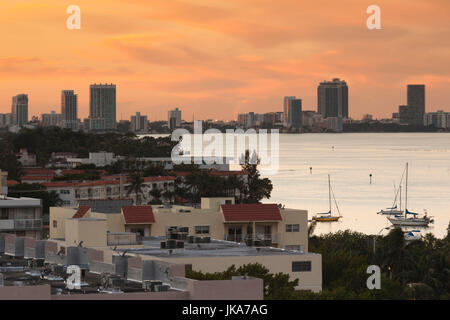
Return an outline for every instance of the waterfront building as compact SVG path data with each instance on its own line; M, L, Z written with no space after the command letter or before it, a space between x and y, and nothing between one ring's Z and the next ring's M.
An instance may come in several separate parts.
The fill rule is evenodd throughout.
M348 88L347 84L343 79L342 81L338 78L336 78L331 81L327 81L321 82L318 88L318 112L321 113L324 118L335 117L348 118L349 113L348 110Z

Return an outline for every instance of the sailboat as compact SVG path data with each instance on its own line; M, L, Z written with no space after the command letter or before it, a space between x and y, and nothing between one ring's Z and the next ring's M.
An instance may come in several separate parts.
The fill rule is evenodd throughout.
M429 217L428 217L426 211L423 217L418 217L418 213L412 212L407 209L408 193L408 163L406 163L406 179L405 202L405 215L396 215L393 217L389 217L387 218L393 225L398 226L427 226L435 221Z
M332 190L331 185L330 175L328 175L329 193L329 211L325 213L318 213L311 219L320 222L330 222L337 221L342 217L339 210L334 194ZM338 210L339 216L333 216L332 213L331 197L332 195L335 202L337 210Z
M378 214L387 215L402 215L403 213L403 211L401 207L401 185L400 185L398 190L395 195L394 204L395 205L389 208L383 209L378 212ZM399 203L400 207L398 210L397 203L397 197L398 193L400 194L400 198Z

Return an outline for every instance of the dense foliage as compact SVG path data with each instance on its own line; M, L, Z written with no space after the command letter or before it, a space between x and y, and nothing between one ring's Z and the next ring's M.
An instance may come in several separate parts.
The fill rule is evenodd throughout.
M405 242L402 230L397 228L391 230L388 235L376 238L376 245L374 254L374 236L349 231L333 233L320 236L311 236L309 243L309 251L322 254L323 292L315 293L304 291L295 291L293 283L288 281L287 275L276 275L277 281L272 283L273 278L263 266L247 265L236 270L233 265L227 271L211 274L204 274L200 272L188 272L187 276L198 280L230 279L232 275L246 275L263 278L267 289L272 284L270 294L266 291L265 295L266 299L274 298L279 299L450 299L450 225L445 239L437 239L431 234L427 234L423 240L416 240ZM366 283L368 277L367 270L368 265L378 265L381 269L381 290L368 290Z
M8 187L8 196L16 198L22 197L26 197L40 199L42 200L43 210L43 214L49 214L49 207L62 206L62 201L59 196L55 191L47 191L45 187L38 183L34 183L32 184L21 184L15 185Z
M5 133L0 137L2 154L12 154L19 151L22 148L26 148L29 153L36 154L38 163L43 166L48 162L53 152L69 152L76 153L81 157L87 157L90 152L97 152L101 151L112 152L116 155L132 157L168 157L176 143L171 141L170 137L162 138L145 137L139 139L132 133L120 133L116 132L100 133L86 133L81 131L75 132L69 129L64 129L57 127L40 128L33 129L23 129L17 134L9 133Z

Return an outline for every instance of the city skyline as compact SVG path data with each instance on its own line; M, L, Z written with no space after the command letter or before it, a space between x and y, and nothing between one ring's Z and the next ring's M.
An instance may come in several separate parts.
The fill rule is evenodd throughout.
M146 2L136 0L114 5L102 0L94 3L81 0L82 26L80 30L69 30L65 27L66 5L52 0L38 4L21 1L0 4L2 22L9 26L0 31L7 46L2 46L0 61L2 88L0 95L0 113L9 112L11 97L23 91L29 95L29 115L37 115L58 109L60 91L69 87L79 95L79 118L87 118L89 111L89 82L117 83L117 120L127 119L136 111L152 115L151 120L166 120L167 110L180 105L186 118L235 119L238 113L253 111L266 112L278 110L280 97L294 95L302 98L304 110L316 108L316 87L322 81L334 78L345 79L351 88L349 96L350 117L359 118L368 112L378 118L389 117L404 101L403 87L407 83L422 83L428 88L427 111L450 108L448 92L450 77L447 52L450 48L442 39L449 29L446 16L450 3L442 1L378 1L382 14L382 30L368 30L366 26L366 4L353 0L346 0L340 3L326 1L326 5L285 1L285 5L261 0L256 8L252 1L226 2L208 1Z

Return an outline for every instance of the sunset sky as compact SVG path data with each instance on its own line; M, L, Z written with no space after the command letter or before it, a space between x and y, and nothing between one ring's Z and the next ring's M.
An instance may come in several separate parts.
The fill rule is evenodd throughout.
M380 117L390 117L400 104L406 104L406 83L418 83L427 85L426 97L427 111L442 109L450 111L450 0L316 0L312 1L296 0L122 0L0 1L1 40L0 57L0 113L11 112L11 96L21 93L29 94L29 117L54 110L60 113L60 91L68 88L79 94L79 118L87 117L89 112L89 85L93 83L115 83L117 87L117 120L126 119L137 111L148 115L150 121L166 119L168 110L176 106L182 109L184 119L191 120L194 113L196 119L235 119L238 113L253 111L260 113L281 110L283 97L294 95L303 100L303 110L317 110L317 86L319 82L337 77L348 81L350 117L358 118L367 113ZM372 4L380 5L382 30L368 30L366 8ZM70 4L81 7L81 30L68 30L66 9Z

